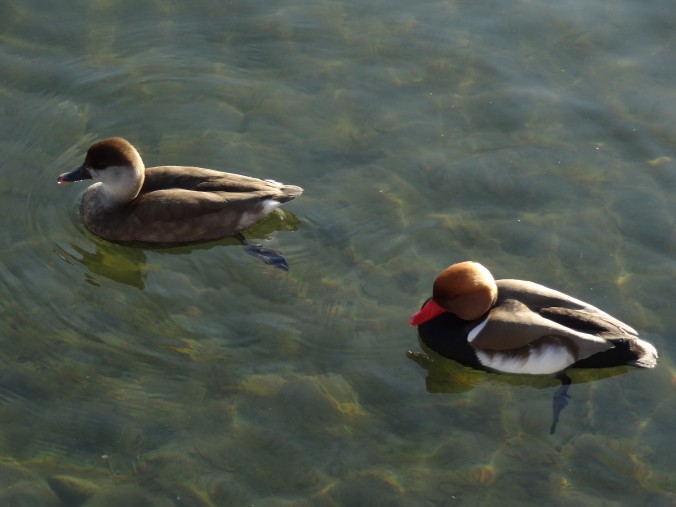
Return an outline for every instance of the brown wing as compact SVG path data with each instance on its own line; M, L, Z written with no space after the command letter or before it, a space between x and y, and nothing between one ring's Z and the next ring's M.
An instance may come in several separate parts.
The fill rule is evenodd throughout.
M158 190L179 189L206 192L259 193L273 198L281 197L291 192L288 189L293 189L296 197L302 192L301 188L290 185L285 185L275 182L237 174L196 167L172 166L159 166L146 169L145 178L141 193L146 193Z
M264 198L256 194L248 193L204 192L178 189L174 188L170 190L159 190L142 194L130 204L129 217L138 221L142 224L161 222L167 223L176 222L186 222L212 214L225 212L240 215L246 212L255 213Z

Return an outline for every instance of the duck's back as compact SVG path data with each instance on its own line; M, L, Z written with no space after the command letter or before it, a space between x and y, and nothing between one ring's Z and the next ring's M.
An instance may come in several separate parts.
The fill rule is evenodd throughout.
M504 279L495 281L498 288L498 305L507 300L515 300L521 302L532 311L548 319L575 330L595 334L606 339L620 339L637 337L637 332L632 327L594 306L566 294L536 283L520 280Z
M178 189L202 192L251 193L262 197L272 198L281 203L294 199L302 194L302 188L294 185L286 185L270 180L265 180L237 174L190 166L159 166L146 168L144 184L141 190L141 194L149 193L154 191Z

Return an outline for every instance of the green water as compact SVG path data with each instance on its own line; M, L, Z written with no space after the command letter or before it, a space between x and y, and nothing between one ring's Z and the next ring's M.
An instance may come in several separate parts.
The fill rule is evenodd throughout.
M0 480L0 504L28 506L202 506L673 505L676 500L674 314L676 182L676 13L670 1L381 2L341 1L49 2L5 0L0 7ZM578 371L555 435L549 435L555 379L483 374L440 359L426 369L405 355L421 349L407 319L429 294L434 276L448 264L468 258L482 262L499 277L531 279L591 302L636 327L661 353L656 370L615 369L605 372ZM289 273L262 264L230 240L192 247L152 250L113 245L88 234L78 218L78 202L86 185L57 186L56 176L78 165L91 142L114 134L137 145L148 165L190 163L304 186L304 195L246 233L249 238L285 252Z

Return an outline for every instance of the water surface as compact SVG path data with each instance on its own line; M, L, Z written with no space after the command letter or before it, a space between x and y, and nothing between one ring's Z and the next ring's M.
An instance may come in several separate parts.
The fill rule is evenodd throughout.
M676 501L674 328L676 140L676 35L672 2L431 2L216 2L73 2L53 7L37 1L8 0L0 8L0 223L0 419L0 501L23 505L189 505L193 506L288 505L672 505ZM436 273L454 261L479 260L500 277L527 278L571 293L629 322L660 350L660 366L647 372L620 367L606 372L575 371L570 401L553 436L549 435L555 379L481 374L439 358L426 369L405 355L421 349L407 319L428 295ZM78 204L85 185L56 186L56 176L78 165L91 142L114 134L137 145L148 165L189 163L302 185L306 194L246 233L249 239L283 251L291 268L288 274L260 263L231 240L181 248L141 249L110 244L89 234L78 219Z

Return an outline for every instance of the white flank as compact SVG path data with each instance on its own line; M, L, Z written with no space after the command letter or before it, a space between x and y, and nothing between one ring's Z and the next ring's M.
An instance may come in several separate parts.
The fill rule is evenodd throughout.
M246 229L261 219L269 214L281 205L281 203L272 199L267 199L261 202L262 210L254 213L246 212L242 214L238 223L238 229L241 230Z
M526 357L514 356L507 353L502 353L498 352L491 354L478 350L476 352L479 361L485 366L498 371L509 373L534 374L549 374L558 372L563 370L575 362L573 355L563 347L551 346L537 347L529 347L529 353Z
M280 206L282 204L281 203L275 200L271 199L266 199L266 200L262 202L263 208L263 213L266 215L270 213Z

